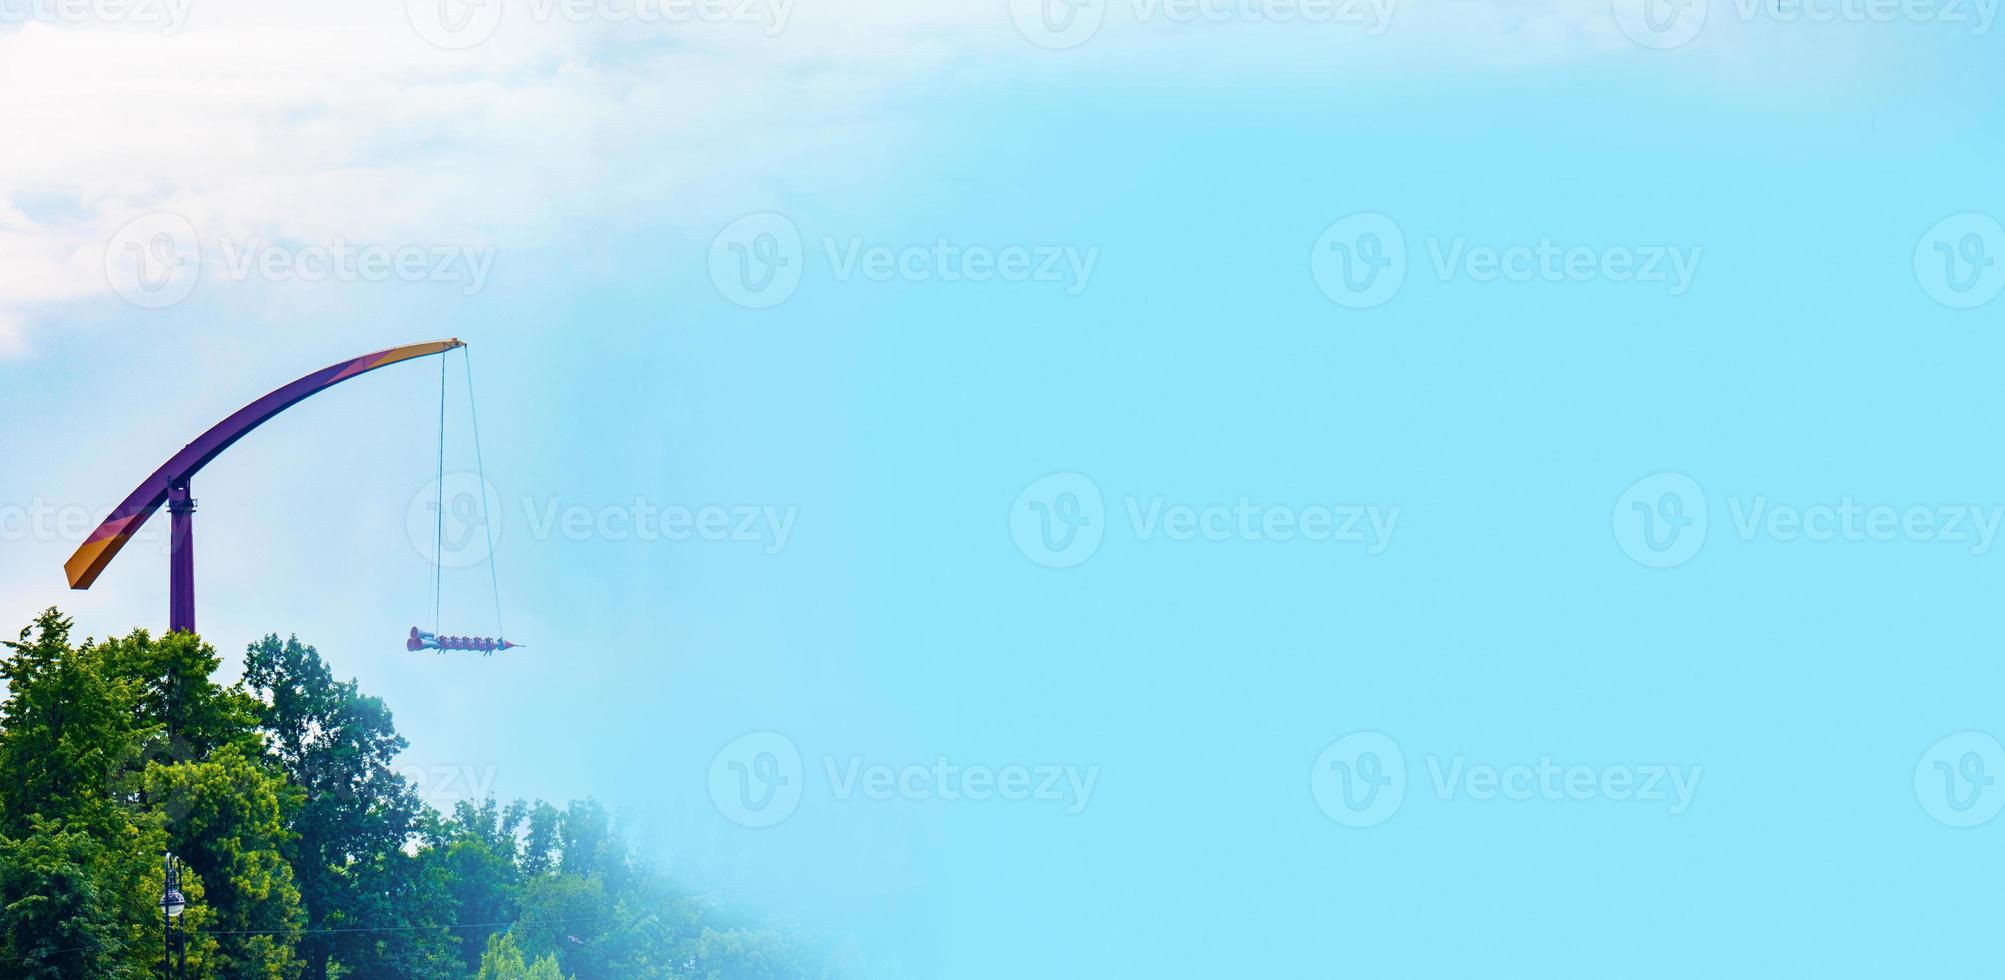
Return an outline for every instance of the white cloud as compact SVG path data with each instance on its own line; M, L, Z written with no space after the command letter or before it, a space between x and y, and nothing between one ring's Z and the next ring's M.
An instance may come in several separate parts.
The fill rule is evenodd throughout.
M800 158L836 166L827 149L869 142L882 95L936 69L945 55L872 29L823 35L806 28L767 38L757 24L632 25L506 20L494 37L469 51L441 51L411 29L403 4L293 7L286 14L235 3L198 3L184 29L170 37L132 25L29 24L0 40L0 128L13 148L0 150L0 308L10 323L61 300L105 296L104 246L127 221L163 209L188 219L198 231L208 261L221 241L457 243L529 238L568 223L676 214L705 220L720 196L742 196Z
M4 311L0 311L0 359L18 358L25 355L28 351L25 335L25 325L18 316Z
M1400 3L1382 34L1346 23L1274 24L1254 15L1223 23L1187 20L1150 0L1113 0L1087 45L1051 51L1027 41L1006 0L943 4L900 0L505 0L491 36L463 51L434 46L442 11L479 28L483 0L361 0L348 4L275 5L261 0L144 0L177 26L29 22L0 41L0 134L0 268L0 355L23 349L22 323L68 300L106 298L105 245L133 217L164 209L195 226L211 271L217 242L538 243L594 222L677 221L716 225L784 190L860 181L886 148L925 137L898 114L937 85L1008 82L1021 74L1155 71L1167 84L1185 79L1194 66L1326 72L1557 61L1623 47L1604 2ZM698 21L607 20L637 3Z

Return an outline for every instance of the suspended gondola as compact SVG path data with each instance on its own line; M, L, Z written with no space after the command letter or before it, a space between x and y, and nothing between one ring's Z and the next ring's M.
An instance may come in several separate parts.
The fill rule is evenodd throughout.
M446 361L441 359L437 471L435 484L433 552L431 556L434 572L433 588L434 628L430 631L412 626L404 645L409 652L429 650L439 654L454 652L478 652L484 656L521 647L502 638L444 635L439 628L444 592L444 541L447 420L447 382ZM462 345L462 358L465 366L468 409L478 482L475 495L479 502L479 520L487 545L486 557L494 606L496 633L506 636L502 626L502 608L496 565L491 517L488 511L485 476L469 351Z

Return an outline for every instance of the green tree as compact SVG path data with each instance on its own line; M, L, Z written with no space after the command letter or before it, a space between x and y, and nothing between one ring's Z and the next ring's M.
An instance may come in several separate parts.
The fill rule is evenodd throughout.
M158 736L174 744L164 753L178 759L199 758L226 745L238 745L255 753L261 745L257 732L258 703L239 687L219 685L214 678L221 665L220 654L194 634L182 632L155 639L142 629L122 638L115 638L99 645L99 655L107 673L131 684L136 714L159 728Z
M337 682L317 651L293 638L281 641L273 634L247 650L244 683L258 702L259 728L296 792L286 853L307 913L307 931L300 945L308 977L322 980L336 963L345 977L426 977L457 973L456 941L448 927L454 918L446 881L407 850L421 826L422 805L392 764L406 743L396 732L388 709L381 700L361 694L355 681Z
M217 684L220 657L193 635L132 635L73 645L70 622L51 609L19 635L0 666L0 977L140 979L155 975L162 952L162 853L170 849L182 859L187 976L236 980L516 977L541 980L647 977L722 980L831 976L830 965L788 930L735 921L712 902L682 894L664 873L635 857L621 827L599 803L460 803L448 817L423 806L392 765L404 746L383 703L336 679L313 648L272 636L249 648L242 685Z
M517 866L517 834L526 817L527 805L518 802L504 809L491 796L478 806L464 800L456 804L453 817L441 824L428 857L441 865L447 877L459 925L457 931L468 971L479 970L489 937L504 927L486 924L506 922L513 915L523 873Z
M49 609L7 646L12 653L0 665L8 696L0 705L0 944L0 971L15 975L124 977L144 975L161 940L157 903L162 883L158 860L166 841L157 819L147 819L135 801L120 796L125 764L154 730L138 713L136 689L106 669L99 648L70 646L71 621Z
M543 801L538 801L529 813L527 833L522 845L521 866L523 873L531 876L543 874L553 869L560 842L559 831L563 812Z
M66 830L51 822L39 819L22 837L0 838L0 975L35 980L75 977L133 978L147 976L157 949L136 926L132 892L123 888L129 867L95 835L83 830Z
M773 930L740 928L720 930L706 926L690 947L690 958L694 966L693 975L708 980L782 980L809 975L799 957L799 949L783 935Z
M555 957L547 954L529 964L510 933L502 932L489 937L480 958L475 980L566 980Z
M608 885L616 890L624 886L629 872L627 843L606 808L594 799L570 802L559 823L560 871L575 875L596 875L607 880Z
M143 630L96 646L99 668L131 695L138 731L137 773L116 792L142 810L139 819L164 828L167 846L184 860L184 876L198 876L207 886L203 903L184 924L192 930L206 927L213 935L193 935L190 945L190 970L204 976L288 980L302 969L294 950L304 915L291 868L282 853L287 840L286 809L292 796L278 767L266 758L257 729L257 702L244 691L214 681L222 660L213 648L185 631L155 640Z
M258 756L248 756L234 743L218 749L202 761L150 766L146 774L146 794L174 816L167 827L172 850L209 882L205 903L213 913L206 923L217 935L204 956L209 976L266 980L286 980L299 975L303 965L294 952L305 917L291 867L282 852L290 837L285 824L285 783Z
M8 696L0 708L0 833L20 837L39 815L53 820L76 821L101 832L100 842L114 841L123 821L109 793L119 784L137 745L151 733L136 715L136 692L105 669L99 651L88 646L79 651L69 646L71 622L50 609L8 646L14 652L0 667L0 678L7 682Z
M530 879L524 883L518 921L510 933L526 952L555 954L568 972L587 978L610 977L608 958L596 941L614 915L615 903L600 878L576 874L556 873ZM574 935L582 941L572 942Z

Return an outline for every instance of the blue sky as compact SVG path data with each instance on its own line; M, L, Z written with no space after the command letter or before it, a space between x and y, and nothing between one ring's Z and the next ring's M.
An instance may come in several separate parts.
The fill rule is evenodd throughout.
M1882 21L1857 4L1824 21L1714 0L1696 36L1663 49L1630 41L1627 4L1398 5L1382 33L1346 23L1187 22L1122 3L1076 48L1040 47L999 2L944 10L799 3L784 25L570 22L507 6L493 35L458 51L425 43L423 6L361 5L334 21L197 3L173 33L130 23L31 22L0 38L0 78L27 72L0 118L21 133L0 169L1 310L0 613L17 622L58 603L95 635L163 625L167 559L159 542L135 544L87 594L61 587L76 534L34 516L103 510L202 428L284 380L366 350L450 335L471 341L487 475L501 508L495 565L514 654L485 661L404 653L404 630L430 621L430 545L409 529L434 480L438 362L391 367L302 404L233 449L196 480L202 627L228 653L266 632L296 632L393 706L428 796L601 797L692 882L834 935L873 976L1968 973L1993 965L1976 936L1995 920L2001 668L1992 608L2005 471L1992 454L2001 241L2000 40L1936 6ZM281 272L337 246L421 255L425 272L300 281L231 270L269 246ZM447 632L493 631L486 563L444 572ZM643 539L640 513L728 513L730 530ZM471 468L458 355L451 360L450 470ZM1378 292L1347 293L1365 249L1402 262ZM118 263L185 228L176 274ZM187 294L157 310L132 303L139 271Z

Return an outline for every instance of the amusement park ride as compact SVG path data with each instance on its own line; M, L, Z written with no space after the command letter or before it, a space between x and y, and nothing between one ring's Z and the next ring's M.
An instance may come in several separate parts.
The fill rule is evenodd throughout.
M458 338L402 346L354 358L307 375L242 408L188 444L138 486L83 543L65 565L72 589L88 590L114 558L164 503L170 514L170 601L169 632L196 631L192 517L197 505L189 487L193 476L236 442L289 407L342 382L388 365L467 348ZM500 639L446 636L413 628L406 643L407 650L475 651L487 654L522 646ZM443 480L444 438L444 364L441 368L440 476ZM468 364L469 399L471 400L471 368ZM496 607L499 620L499 589L496 583ZM443 522L443 508L435 516Z

